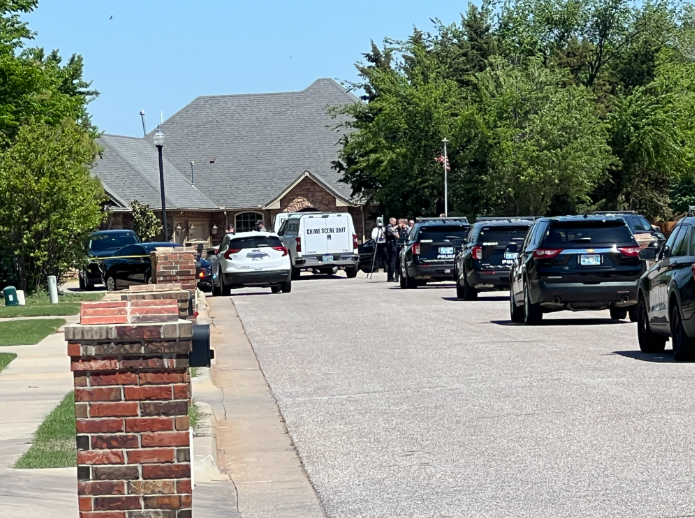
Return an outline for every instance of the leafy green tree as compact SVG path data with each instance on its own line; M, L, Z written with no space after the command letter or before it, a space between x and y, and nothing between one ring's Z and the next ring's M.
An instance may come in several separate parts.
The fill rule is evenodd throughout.
M60 278L67 269L85 257L84 243L90 232L99 227L104 219L103 206L105 195L99 180L91 176L90 170L97 148L93 139L76 123L67 119L55 127L42 122L31 121L20 128L13 145L0 154L0 240L11 252L14 257L15 278L19 280L20 287L30 292L45 286L48 275L55 275Z
M485 176L485 192L491 199L496 213L506 215L545 214L554 197L563 195L576 202L587 202L589 194L613 160L610 149L606 143L607 136L606 125L599 120L594 111L594 96L583 86L563 86L564 76L561 72L544 67L541 60L533 58L526 68L519 68L501 60L494 61L489 69L478 75L479 97L478 106L485 124L489 147L488 170Z
M87 111L87 105L99 93L89 88L91 84L83 79L83 59L75 54L64 65L57 51L47 53L41 48L23 48L34 37L27 25L20 20L20 14L31 12L37 5L37 0L0 0L0 149L9 146L23 124L33 121L43 121L57 126L66 118L76 121L83 129L90 132L93 137L98 136Z
M135 199L130 205L132 213L134 231L143 242L150 242L162 234L163 224L148 205L142 204Z

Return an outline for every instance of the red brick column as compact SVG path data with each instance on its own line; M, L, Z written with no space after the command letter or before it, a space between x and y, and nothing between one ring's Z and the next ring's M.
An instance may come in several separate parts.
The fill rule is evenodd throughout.
M82 303L81 324L66 326L65 331L74 379L77 438L78 484L80 518L192 518L192 498L188 410L191 392L188 359L191 348L192 323L178 318L177 300L136 300L126 301Z
M195 261L196 253L195 249L191 248L159 248L151 253L151 262L154 273L152 280L155 284L170 283L180 284L183 290L188 290L194 295L197 285Z

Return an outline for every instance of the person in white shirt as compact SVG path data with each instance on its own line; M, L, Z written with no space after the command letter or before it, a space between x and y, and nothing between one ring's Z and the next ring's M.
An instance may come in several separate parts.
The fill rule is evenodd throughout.
M377 266L379 258L381 260L384 271L388 271L388 258L387 254L386 243L385 228L383 227L383 223L379 223L372 231L372 240L376 243L377 262ZM378 271L378 265L375 269Z

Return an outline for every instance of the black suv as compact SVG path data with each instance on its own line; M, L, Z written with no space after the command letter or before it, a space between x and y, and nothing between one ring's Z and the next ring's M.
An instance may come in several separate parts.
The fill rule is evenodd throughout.
M117 251L123 247L128 245L140 243L140 240L133 230L106 230L92 233L87 246L87 255L89 261L86 268L79 270L79 285L80 289L93 289L94 285L102 282L102 273L100 267L100 259L111 256Z
M655 248L647 248L640 251L640 258L646 261L658 260L640 279L638 285L638 338L641 351L651 353L662 352L669 336L673 338L673 353L676 361L695 359L695 217L686 217L679 221L665 245L659 251Z
M509 290L509 269L516 258L518 249L525 239L529 229L532 225L535 218L531 217L523 218L487 218L479 218L471 228L464 249L457 254L454 267L454 277L456 282L457 298L467 300L475 300L480 291Z
M400 280L400 287L406 289L414 288L432 281L451 281L453 277L453 270L455 255L461 249L470 229L470 225L466 218L441 218L419 218L412 229L405 244L402 249L399 256Z
M637 242L643 247L651 241L656 241L659 248L666 241L665 237L659 230L655 230L645 217L634 211L596 211L593 215L621 217L625 220L633 233Z
M621 217L585 215L538 219L529 232L510 270L510 312L512 321L536 324L542 320L543 313L564 310L595 310L610 309L611 319L625 319L629 310L631 320L637 320L637 282L643 269L639 254L640 249L625 220Z

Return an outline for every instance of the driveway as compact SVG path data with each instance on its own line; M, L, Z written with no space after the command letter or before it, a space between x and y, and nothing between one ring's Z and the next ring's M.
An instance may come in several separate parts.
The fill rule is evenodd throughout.
M693 424L695 381L695 364L674 364L670 355L642 355L637 346L635 324L610 321L607 312L553 314L537 327L510 324L507 293L483 295L475 302L456 301L453 285L436 285L415 290L401 290L378 274L370 281L361 274L357 279L308 277L293 283L293 293L272 295L265 289L234 291L234 301L306 469L330 517L667 517L695 514L695 498L692 493L695 465Z

